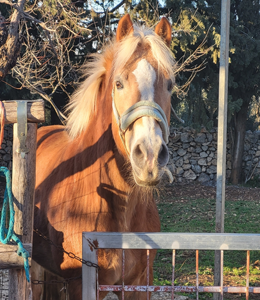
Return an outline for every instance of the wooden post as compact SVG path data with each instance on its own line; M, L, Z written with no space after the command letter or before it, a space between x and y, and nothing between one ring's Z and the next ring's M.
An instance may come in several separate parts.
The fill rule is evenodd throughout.
M12 190L14 198L15 219L14 232L20 239L24 243L30 248L32 244L33 232L34 191L35 187L36 138L37 134L37 123L44 122L45 118L44 109L44 101L40 100L23 102L21 99L18 105L16 101L4 101L5 111L5 117L6 123L20 122L19 124L15 123L13 132L13 158L12 181ZM9 300L23 300L32 299L31 289L31 285L27 282L24 269L20 267L20 269L11 269L9 272ZM17 114L17 112L21 103L25 106L19 111L23 111L24 116ZM10 267L15 267L15 263L10 261ZM34 123L27 124L28 120ZM22 126L24 130L21 131ZM25 145L22 144L24 140ZM9 245L5 247L10 247Z
M23 243L32 243L33 231L33 217L34 199L35 177L36 149L36 136L37 124L27 124L27 138L26 145L29 151L24 158L17 151L20 145L17 130L17 123L14 124L13 141L13 161L12 184L12 190L14 199L15 211L15 221L14 230ZM26 280L24 268L18 270L14 269L9 271L9 299L13 300L17 299L17 295L19 295L19 299L23 300L28 299L32 299L31 294L31 285Z
M225 191L226 169L226 147L227 125L227 112L228 90L228 76L229 54L229 35L230 13L230 0L222 0L221 13L221 32L220 55L219 84L219 95L218 118L218 134L217 157L217 179L216 202L216 233L224 233L224 223L225 201ZM220 251L215 251L214 283L215 287L220 285L221 271L221 260ZM221 298L221 295L215 293L213 299L217 300Z

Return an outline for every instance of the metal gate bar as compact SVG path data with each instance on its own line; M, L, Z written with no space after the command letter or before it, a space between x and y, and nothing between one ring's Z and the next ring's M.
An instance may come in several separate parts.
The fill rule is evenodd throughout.
M174 250L172 250L172 287L171 296L171 300L174 300L174 288L175 272L175 265L176 251Z
M98 264L97 249L123 249L122 260L122 285L99 285L97 272L94 268L82 267L83 285L83 300L93 300L99 299L99 291L115 291L122 292L122 299L124 300L124 292L147 292L147 299L149 299L149 292L171 292L172 300L174 296L174 292L196 292L197 299L199 299L199 293L205 292L220 293L221 299L223 299L223 293L246 293L246 299L249 299L249 293L260 293L260 287L249 287L250 250L260 250L260 234L238 234L194 233L115 233L107 232L105 233L92 232L88 233L83 233L83 259L90 260ZM149 286L149 272L150 254L149 249L172 249L172 286ZM246 286L223 286L223 264L224 250L247 250L246 266ZM147 249L147 286L124 285L125 269L125 249ZM221 277L220 286L199 286L199 250L221 250ZM174 286L175 258L176 254L175 249L185 249L192 250L196 249L196 286Z
M149 294L148 287L150 286L149 277L150 262L149 259L150 261L150 253L148 249L147 252L147 269L146 267L147 273L147 300L149 300Z
M124 277L125 273L125 250L123 250L122 257L123 262L122 265L122 288L123 286L122 291L122 300L124 300L124 279L125 275Z
M249 298L249 275L250 259L250 251L247 251L247 261L246 263L247 267L246 282L246 300L250 299Z
M96 272L96 281L97 295L97 300L99 300L99 292L100 290L98 276L98 272ZM96 251L95 255L96 253L96 264L98 261L98 251ZM125 276L123 274L125 273L123 272L122 276ZM124 292L122 290L122 296ZM123 251L124 253L124 250Z
M183 292L188 293L195 292L197 291L197 287L195 286L174 286L172 289L172 286L141 286L125 285L124 288L125 292L147 292L147 288L149 292L171 292L173 288L175 292ZM221 293L222 286L198 286L198 291L199 293ZM246 294L247 287L235 286L223 286L223 292L226 293L242 293ZM106 292L112 291L121 292L122 290L122 286L120 285L100 285L99 287L99 291L108 291ZM258 294L260 293L260 287L249 287L249 293L253 293Z
M199 278L199 273L198 275L199 267L199 250L196 250L196 290L197 288L196 294L197 300L198 298L198 294Z

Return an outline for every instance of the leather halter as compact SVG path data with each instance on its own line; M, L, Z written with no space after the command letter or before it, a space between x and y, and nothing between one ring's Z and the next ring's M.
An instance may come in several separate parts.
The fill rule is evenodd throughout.
M156 103L151 101L146 100L142 100L136 103L129 108L120 116L117 110L114 99L114 88L112 91L112 102L113 112L117 123L119 127L119 133L122 141L126 149L124 136L126 131L129 127L132 124L138 119L147 116L154 118L159 124L161 128L164 140L167 145L168 142L169 128L166 116L164 112L160 106Z

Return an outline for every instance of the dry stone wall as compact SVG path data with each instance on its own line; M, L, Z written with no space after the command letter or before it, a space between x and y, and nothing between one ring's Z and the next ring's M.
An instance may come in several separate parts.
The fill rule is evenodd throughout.
M200 132L188 127L182 127L178 128L170 127L170 133L171 133L168 146L170 155L168 166L174 177L174 181L179 183L193 181L215 185L216 178L217 158L217 128L208 131L203 128ZM246 133L243 158L243 167L244 177L248 179L253 172L253 176L260 176L260 131L253 132L247 131ZM5 166L11 169L12 155L13 127L12 125L6 125L4 131L4 139L0 153L0 166ZM229 138L227 141L227 168L226 177L229 181L231 173L231 152Z
M174 128L170 128L171 134L168 146L169 148L170 157L168 167L172 173L176 182L195 181L204 182L215 181L216 176L217 156L217 134L215 128L209 132L204 130L198 133L193 129L188 128Z
M217 164L217 128L208 131L203 128L200 133L195 131L195 130L188 127L184 128L177 128L171 127L170 130L171 134L168 146L170 155L168 166L174 177L174 182L183 182L196 181L209 184L214 185L216 180ZM244 177L248 177L253 172L254 176L260 176L260 132L254 132L248 131L246 134L243 158L243 167ZM226 174L227 182L230 178L231 172L231 149L229 139L227 141Z
M6 125L4 129L4 138L3 142L1 146L0 153L0 166L4 166L9 168L11 171L12 163L12 154L13 136L13 125Z
M246 133L245 140L243 158L243 168L244 174L246 179L249 179L251 174L253 179L253 177L255 177L260 178L260 131L250 132L252 131L247 131Z

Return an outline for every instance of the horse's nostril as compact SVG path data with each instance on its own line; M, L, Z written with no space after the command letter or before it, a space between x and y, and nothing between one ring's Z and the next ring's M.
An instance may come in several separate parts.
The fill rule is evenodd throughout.
M162 144L159 151L158 158L158 164L161 166L165 166L167 163L169 159L169 155L168 150L166 146L167 145Z
M139 157L140 156L144 155L143 154L142 149L141 151L141 146L139 145L137 145L134 150L134 155Z
M140 144L136 145L136 146L133 151L133 158L136 164L141 168L144 163L144 159L145 155L144 154L144 149L143 151L142 146L143 145Z

